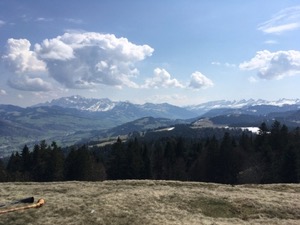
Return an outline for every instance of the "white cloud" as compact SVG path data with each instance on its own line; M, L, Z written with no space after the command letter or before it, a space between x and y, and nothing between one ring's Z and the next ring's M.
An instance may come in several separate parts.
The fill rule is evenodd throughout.
M208 78L200 72L198 70L191 75L191 79L190 82L189 87L196 89L204 89L215 86L214 85L214 83Z
M7 95L7 92L5 90L1 89L0 92L0 96L3 95L1 96L6 95Z
M48 18L40 17L36 19L36 21L41 22L50 22L54 20L53 18Z
M146 79L145 84L141 87L148 88L162 88L160 87L167 88L172 87L179 88L183 88L184 86L176 79L172 79L170 74L164 69L156 68L154 71L154 75L152 78Z
M35 51L39 56L41 59L48 60L67 60L71 59L75 57L74 55L73 48L67 44L60 40L60 38L55 38L57 39L52 39L50 40L46 39L41 43L43 44L36 44L35 47Z
M257 83L258 82L256 78L252 76L248 78L248 81L251 83Z
M276 14L269 20L263 23L258 26L258 30L268 34L280 34L287 31L291 31L300 28L300 6L296 6L288 8L287 8L280 11Z
M300 27L300 23L288 23L290 24L286 24L270 27L265 27L263 30L263 32L268 33L275 33L279 34L285 31L295 30L296 29Z
M237 66L234 64L228 63L224 63L224 66L227 67L231 68L235 68Z
M273 45L274 44L278 44L278 41L274 40L267 40L263 43Z
M30 50L31 45L29 41L25 39L8 39L7 44L7 54L2 57L8 69L14 72L8 81L8 84L12 87L16 89L30 91L49 91L52 87L49 83L44 81L45 75L47 72L46 63L38 58L36 52ZM40 76L44 78L40 78Z
M5 22L6 21L0 20L0 27L6 24Z
M249 61L241 63L239 66L241 70L256 70L258 71L257 75L261 78L266 79L281 79L287 76L295 75L300 73L300 52L295 50L285 51L270 52L266 50L257 52L256 56Z
M14 78L9 80L8 83L11 87L19 90L28 91L39 91L43 92L44 91L48 91L52 90L52 85L49 83L40 78L34 78L27 76L17 76L19 77L14 77Z
M52 45L37 45L37 51L47 64L51 76L56 80L69 88L90 88L97 84L102 84L121 87L123 86L134 87L138 86L130 79L137 75L138 71L135 65L136 62L144 60L147 56L151 56L154 50L149 45L136 45L130 42L125 38L117 38L111 34L89 33L66 33L63 35L46 42L52 43ZM70 51L60 52L62 45L64 49L68 49ZM47 50L50 54L43 54L43 50ZM56 55L52 53L58 53Z
M36 54L35 52L30 50L31 45L29 41L25 39L12 39L12 38L7 40L7 54L1 57L6 62L6 65L12 70L17 73L35 72L39 72L46 71L46 64L42 61L38 59Z
M212 65L219 66L223 66L229 68L234 68L237 66L235 64L229 63L228 62L224 63L219 62L215 61L211 62Z
M83 24L83 20L79 19L71 18L66 18L65 21L76 24Z
M222 65L220 62L214 61L210 63L213 65L220 66Z
M47 72L48 76L57 81L65 87L74 89L85 88L92 88L100 84L119 87L127 86L135 88L139 86L131 80L140 73L135 66L136 63L152 55L154 49L147 45L137 45L130 42L125 38L118 38L111 34L103 34L91 32L82 32L80 33L67 33L52 39L46 39L40 44L35 44L34 51L30 50L30 42L25 39L9 39L8 44L8 53L3 57L9 66L11 70L17 73L24 73L32 71L40 71ZM31 77L31 81L27 75L26 82L30 89L32 83L39 84L44 87L49 86ZM21 87L21 83L13 81L17 84L15 87Z

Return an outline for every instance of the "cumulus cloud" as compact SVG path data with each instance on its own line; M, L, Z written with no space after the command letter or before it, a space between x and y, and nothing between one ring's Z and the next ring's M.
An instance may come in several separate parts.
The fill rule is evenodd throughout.
M270 34L280 34L284 32L294 30L300 28L300 21L299 23L300 15L300 6L293 6L295 7L290 7L282 10L280 11L276 14L269 20L261 24L259 24L258 29L259 30L265 33Z
M63 87L73 89L95 89L101 85L113 86L120 88L124 87L139 88L192 88L196 89L212 87L214 85L212 81L201 73L197 71L191 75L191 79L189 84L183 84L169 74L165 69L159 68L155 69L151 78L146 79L144 85L139 85L133 81L139 75L139 71L135 64L144 60L152 55L154 49L147 45L138 45L131 42L125 38L118 38L112 34L104 34L92 32L67 32L62 35L51 39L46 39L39 43L32 45L29 40L23 39L9 39L7 42L7 52L2 57L8 69L12 72L8 84L13 88L26 91L47 91ZM226 63L223 66L232 67L235 65Z
M35 44L33 52L29 49L31 45L29 41L25 39L8 39L8 53L3 58L14 72L19 73L38 71L46 72L49 77L54 79L65 87L74 89L83 88L90 88L100 84L121 87L125 86L132 87L139 87L132 79L140 73L134 64L152 55L154 49L147 45L137 45L130 42L125 38L117 38L115 35L90 32L82 32L80 33L67 33L52 39L46 39L41 43ZM41 81L28 76L23 78L29 86L33 83L46 87L47 83ZM16 83L14 88L21 87L21 83Z
M46 71L46 64L42 61L38 59L37 54L33 51L29 50L31 45L29 41L25 39L14 39L12 38L7 40L7 54L3 56L2 57L8 67L13 71L17 73L36 72Z
M200 72L198 70L191 75L191 78L189 86L190 87L194 89L204 89L215 86L214 85L214 83L208 78Z
M184 86L176 79L172 79L170 74L164 69L157 68L154 70L154 74L152 78L146 79L145 83L143 86L143 87L148 88L159 88L161 87L166 88L170 87L183 88Z
M56 80L69 88L89 88L97 84L102 84L121 87L123 86L134 87L138 86L130 79L137 75L138 71L135 65L136 62L144 60L147 56L151 56L154 50L149 45L136 45L130 42L125 38L118 38L111 34L89 33L67 33L51 40L46 40L40 45L36 45L36 51L47 64L50 75Z
M18 76L20 77L16 77L9 80L8 83L11 87L19 90L28 91L48 91L52 90L52 85L49 83L40 78L34 78L27 76Z
M43 44L36 44L35 47L35 51L39 56L42 59L54 60L58 60L63 61L71 59L75 57L74 55L73 48L67 44L66 44L58 38L54 39L46 39L41 43Z
M1 57L9 69L14 72L8 82L11 87L16 89L30 91L48 91L51 89L51 85L43 80L45 74L47 72L46 63L38 58L36 52L30 50L31 45L29 41L25 39L11 39L13 38L7 40L7 54ZM43 78L39 78L38 76L42 76Z
M257 52L256 56L249 61L244 62L239 65L240 69L245 70L256 70L258 71L257 75L261 78L266 79L281 79L287 76L291 76L300 73L300 52L295 50L285 51L270 52L270 51L265 50Z

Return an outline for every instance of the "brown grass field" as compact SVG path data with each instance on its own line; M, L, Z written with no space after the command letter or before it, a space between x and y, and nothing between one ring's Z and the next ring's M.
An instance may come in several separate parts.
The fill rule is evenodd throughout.
M240 185L234 186L209 183L183 182L170 181L130 180L125 181L83 182L24 183L0 183L0 202L4 203L32 196L37 200L43 197L47 203L41 208L12 212L0 215L0 224L11 225L40 224L63 225L82 224L126 224L130 225L153 224L280 224L300 224L300 184L247 185ZM25 206L21 204L16 206ZM2 210L7 208L0 208Z

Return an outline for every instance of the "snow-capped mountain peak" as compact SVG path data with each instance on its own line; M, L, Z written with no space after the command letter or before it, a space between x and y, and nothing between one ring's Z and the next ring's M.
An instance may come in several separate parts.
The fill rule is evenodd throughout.
M82 111L97 112L109 112L113 115L117 115L120 117L124 116L127 117L131 117L134 119L147 116L151 116L159 118L182 119L187 119L192 118L198 116L197 114L183 107L176 106L165 103L164 104L160 104L146 103L142 105L132 103L128 101L112 101L106 98L99 99L91 98L87 98L76 95L75 96L65 97L41 104L36 105L32 107L49 106L57 106L65 108L74 108Z
M243 109L243 112L252 113L257 113L257 107L264 107L268 106L273 107L278 107L284 109L290 106L293 106L293 109L300 108L300 99L287 99L283 98L275 101L269 101L261 99L256 100L254 99L247 99L228 101L230 100L222 100L212 101L204 103L197 105L193 105L184 107L180 107L172 105L165 103L161 104L147 103L140 105L134 104L127 101L112 101L107 98L95 99L97 98L87 98L77 95L72 96L60 98L41 104L35 106L58 106L66 108L75 108L79 110L94 112L105 112L113 110L129 110L137 112L141 111L146 114L148 114L144 112L150 112L160 113L161 115L168 114L168 112L182 110L183 115L181 116L186 118L190 116L196 115L200 116L212 110L219 110L226 109L239 110Z
M197 105L188 106L189 108L198 109L204 108L208 109L227 108L241 108L247 106L266 105L280 106L287 105L292 105L297 104L295 105L300 105L300 99L287 99L283 98L276 101L269 101L261 99L256 100L252 99L247 100L243 99L238 101L236 100L231 101L225 100L212 101L204 103Z
M116 103L106 98L99 99L91 98L87 98L77 95L73 95L75 96L65 97L61 98L52 100L52 101L41 104L36 105L39 106L58 106L66 108L75 108L81 110L90 111L97 112L95 111L101 112L108 111L114 108L116 104Z
M300 108L300 99L287 99L283 98L275 101L270 101L261 99L255 100L254 99L244 100L246 99L229 101L227 100L221 100L208 102L197 105L195 105L187 106L186 108L201 115L206 113L211 110L232 109L245 109L249 112L251 111L256 113L256 109L253 109L253 107L266 106L284 108L282 107L294 106L294 108Z

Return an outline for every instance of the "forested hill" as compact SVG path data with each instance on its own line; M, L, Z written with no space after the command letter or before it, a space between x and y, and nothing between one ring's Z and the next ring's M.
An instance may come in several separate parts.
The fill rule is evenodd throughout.
M30 150L26 145L20 154L16 153L12 154L7 164L0 163L0 181L49 181L82 180L148 179L216 182L232 184L249 183L300 183L300 128L289 130L287 126L276 121L269 128L265 123L261 123L259 134L255 136L244 132L239 135L232 135L229 130L224 130L223 136L219 139L214 135L208 138L192 138L176 136L172 136L153 139L134 138L125 142L118 138L112 145L99 146L95 145L92 147L87 145L62 149L54 142L50 145L43 141Z
M222 101L209 102L193 106L179 107L165 103L161 104L146 103L142 105L125 102L115 102L108 99L90 99L77 96L72 96L59 99L46 103L24 108L11 105L0 105L0 157L4 157L9 156L12 152L17 151L26 144L32 146L42 140L49 142L55 141L63 147L95 138L95 133L100 138L105 138L110 135L123 135L127 131L131 132L138 131L144 131L169 124L193 123L197 120L205 119L210 121L211 125L216 126L243 127L256 127L263 122L270 124L276 119L290 127L297 127L300 123L300 99L292 100L283 99L273 102L260 100ZM137 124L137 120L144 121L147 117L149 122Z

